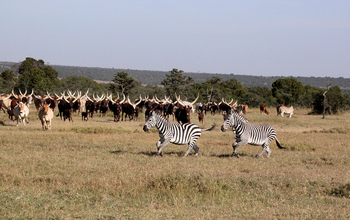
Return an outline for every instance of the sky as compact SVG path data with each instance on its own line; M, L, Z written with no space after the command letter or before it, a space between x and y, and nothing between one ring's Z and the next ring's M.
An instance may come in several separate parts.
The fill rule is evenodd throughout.
M93 67L147 70L169 71L174 68L188 72L214 73L265 76L345 77L350 79L350 1L343 0L203 0L76 0L13 0L0 2L0 61L22 62L27 57L44 60L48 65L59 65Z

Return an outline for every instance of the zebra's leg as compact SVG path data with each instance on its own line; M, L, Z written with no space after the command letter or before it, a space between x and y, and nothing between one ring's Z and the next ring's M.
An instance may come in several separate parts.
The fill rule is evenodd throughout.
M169 143L170 143L170 139L162 139L158 141L156 145L158 150L156 157L157 156L163 156L163 153L161 152L164 147Z
M271 153L271 148L270 150L269 146L266 147L267 157L269 157Z
M271 150L268 145L263 144L262 146L263 148L261 152L257 155L256 154L256 158L260 157L264 152L267 152L267 157L269 157L271 153Z
M236 156L238 158L240 157L238 153L237 152L238 147L243 145L248 143L246 142L241 141L237 142L237 139L235 143L234 142L232 146L233 148L233 152L232 157Z
M198 149L198 145L197 147L194 143L192 144L193 143L189 144L187 152L184 154L184 157L188 155L193 148L195 152L196 157L198 155L199 147Z
M194 143L193 149L195 150L195 154L197 157L199 150L199 149L197 145L195 144Z

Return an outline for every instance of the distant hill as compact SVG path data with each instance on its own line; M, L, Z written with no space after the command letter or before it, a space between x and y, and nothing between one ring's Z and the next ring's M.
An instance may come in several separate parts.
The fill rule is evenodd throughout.
M280 76L273 76L269 77L263 76L238 75L234 74L221 74L185 72L182 74L193 77L196 83L201 83L215 76L224 80L235 79L240 82L243 86L250 87L254 87L258 86L271 88L273 82L280 78L294 78L304 85L308 85L319 88L325 88L328 83L332 81L332 86L338 86L342 89L344 93L350 93L350 78L346 78L340 77L341 78L325 77L302 77ZM59 78L65 78L72 75L88 77L99 82L104 81L108 82L113 80L116 73L123 71L127 72L131 76L143 84L160 85L162 80L166 78L166 74L170 73L166 71L136 70L130 69L101 68L93 67L61 66L63 65L51 65L59 74ZM0 73L7 69L17 69L14 62L0 62Z

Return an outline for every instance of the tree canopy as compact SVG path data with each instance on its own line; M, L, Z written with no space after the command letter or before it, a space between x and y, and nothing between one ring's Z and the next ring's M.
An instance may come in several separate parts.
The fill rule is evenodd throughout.
M180 92L180 87L187 85L193 82L194 81L192 77L183 75L183 72L184 71L173 68L170 72L170 74L166 74L166 79L164 79L161 83L165 88L167 92L168 96L174 97L175 92L176 93L179 94Z
M283 79L279 79L272 83L272 95L276 98L278 103L288 105L292 105L296 103L297 103L298 99L305 93L304 87L302 83L293 78L287 78Z

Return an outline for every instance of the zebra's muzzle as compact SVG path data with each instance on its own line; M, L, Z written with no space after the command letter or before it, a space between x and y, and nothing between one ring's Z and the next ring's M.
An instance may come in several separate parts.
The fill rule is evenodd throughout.
M143 130L146 132L149 130L146 125L143 127Z
M224 132L226 131L226 127L225 129L224 125L221 126L221 131Z

